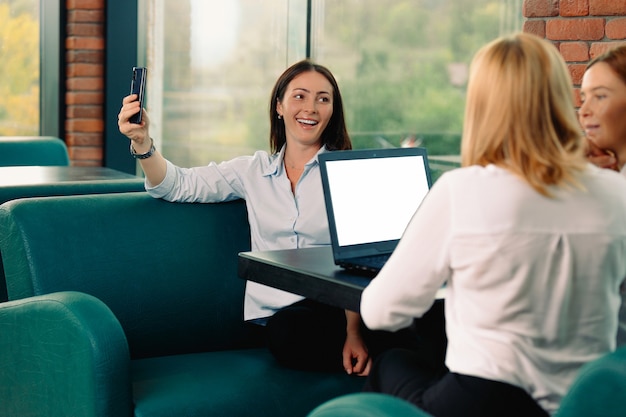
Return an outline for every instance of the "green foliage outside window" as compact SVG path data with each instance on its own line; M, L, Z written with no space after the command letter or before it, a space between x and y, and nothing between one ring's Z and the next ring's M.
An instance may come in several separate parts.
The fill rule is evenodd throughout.
M0 51L1 61L0 70L0 135L6 136L21 135L37 135L39 130L39 38L38 1L28 0L0 0Z
M501 20L504 12L518 5L513 1L503 0L343 0L339 2L326 2L323 29L324 40L320 43L319 60L330 67L338 76L345 100L345 108L355 148L387 146L401 146L403 142L415 140L417 144L427 147L430 155L458 155L465 102L465 90L467 71L472 57L479 47L502 34L519 30L522 21L521 10L517 10L516 27L503 27Z

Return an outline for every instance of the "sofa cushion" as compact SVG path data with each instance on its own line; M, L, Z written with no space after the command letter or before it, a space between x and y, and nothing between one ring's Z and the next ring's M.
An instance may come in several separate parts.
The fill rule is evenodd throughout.
M364 378L340 373L323 373L292 370L279 366L265 348L171 356L131 361L136 417L223 416L287 417L304 416L318 405L336 396L359 391L364 383Z
M9 299L17 299L60 291L79 291L98 297L112 310L124 329L132 358L239 348L250 346L249 331L242 318L245 282L237 274L238 252L250 249L249 229L244 201L216 204L194 204L170 203L153 198L143 193L129 193L35 198L12 200L0 206L0 251L3 256Z

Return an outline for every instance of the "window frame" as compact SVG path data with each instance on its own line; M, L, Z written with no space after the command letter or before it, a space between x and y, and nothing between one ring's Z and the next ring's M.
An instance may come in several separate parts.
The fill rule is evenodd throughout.
M145 51L145 37L138 35L144 32L145 0L107 0L106 11L106 40L105 73L104 134L104 149L103 166L133 174L137 174L137 163L130 155L128 141L119 131L117 127L117 117L121 104L121 98L128 94L129 90L132 67L140 65L146 60L140 58L139 51Z
M59 81L63 79L63 70L65 66L64 58L65 52L64 43L61 38L62 30L65 26L66 4L60 0L40 0L40 87L39 108L40 112L39 129L39 135L63 138L63 126L65 102L64 97L64 85Z

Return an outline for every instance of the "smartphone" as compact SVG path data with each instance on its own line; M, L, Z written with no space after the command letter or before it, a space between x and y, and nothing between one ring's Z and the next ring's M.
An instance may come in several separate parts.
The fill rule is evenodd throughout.
M144 101L146 84L147 72L147 68L143 67L133 67L133 71L131 83L131 87L130 94L138 94L138 100L140 103L140 109L138 113L130 117L129 121L136 124L140 124L142 120L143 107Z

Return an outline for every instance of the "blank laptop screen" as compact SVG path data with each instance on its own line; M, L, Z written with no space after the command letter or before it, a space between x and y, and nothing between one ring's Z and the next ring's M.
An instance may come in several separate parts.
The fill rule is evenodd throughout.
M337 233L337 238L339 246L355 245L367 243L400 239L412 216L429 190L429 185L423 155L410 155L397 157L342 160L332 160L326 162L327 175Z

